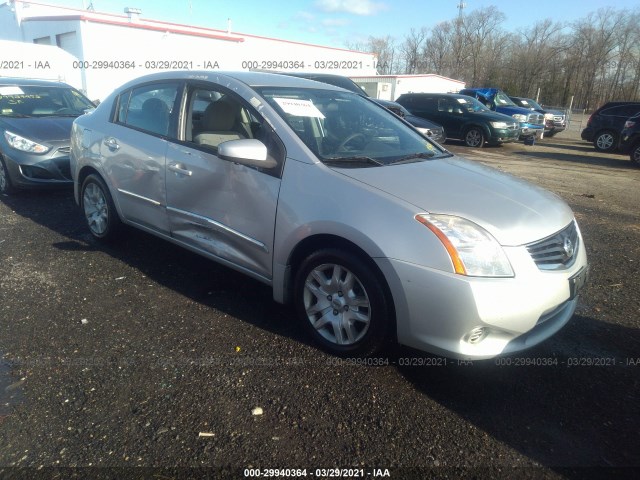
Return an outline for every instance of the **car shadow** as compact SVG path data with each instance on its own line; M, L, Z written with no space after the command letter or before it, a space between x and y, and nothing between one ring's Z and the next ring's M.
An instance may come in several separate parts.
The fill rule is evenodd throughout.
M629 159L628 156L610 157L574 154L569 154L553 152L533 151L516 151L515 154L524 156L525 157L529 156L538 159L546 159L590 165L606 167L612 167L626 169L636 169L636 168Z
M110 244L100 243L90 234L79 208L74 202L72 193L68 191L32 191L9 196L0 196L0 200L10 207L14 212L39 224L63 236L64 240L53 243L52 247L59 250L84 252L93 251L102 252L134 268L150 279L196 302L265 329L275 334L286 336L311 346L311 341L299 326L292 309L277 303L272 299L272 291L270 287L241 273L213 262L169 242L131 227L125 227L122 237ZM252 302L247 302L247 292L251 293Z
M475 427L541 465L552 468L568 478L587 478L585 465L602 467L640 466L639 444L640 384L640 341L638 331L607 323L580 311L558 335L524 354L479 362L460 362L449 360L429 366L406 366L428 359L439 359L404 347L395 347L388 352L390 363L421 394L437 402ZM268 286L156 237L134 229L127 229L121 241L113 245L98 244L90 234L70 192L30 192L0 199L16 213L65 237L50 246L65 251L100 251L138 270L150 279L198 303L225 313L264 330L306 345L312 345L297 321L292 308L275 303Z
M640 467L640 453L636 447L640 442L640 339L638 330L614 325L578 313L563 330L546 342L531 350L515 355L489 360L471 362L446 360L446 365L416 366L424 362L424 353L414 352L402 362L413 366L399 366L398 370L415 388L483 431L540 464L553 469L567 478L591 478L586 474L593 468L601 468L604 474L610 468Z
M583 142L576 141L569 144L565 143L559 143L549 139L543 139L536 144L546 147L562 149L573 151L576 151L594 154L601 154L591 145L587 144ZM614 151L609 153L615 153Z

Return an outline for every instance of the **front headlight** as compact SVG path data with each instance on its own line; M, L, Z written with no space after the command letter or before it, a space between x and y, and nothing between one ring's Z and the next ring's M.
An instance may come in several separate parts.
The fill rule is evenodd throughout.
M495 128L499 129L503 129L507 128L507 123L505 122L498 121L496 122L490 122L491 125Z
M48 152L50 149L50 147L45 146L20 136L9 131L5 131L4 134L5 138L10 146L18 150L31 153L42 154Z
M503 249L493 236L477 224L460 217L445 215L418 214L414 218L431 230L443 244L452 261L455 273L468 276L489 277L513 277L514 273Z
M511 116L519 122L526 122L527 120L527 116L522 114L515 114Z
M552 113L545 113L544 116L545 119L548 120L553 120L554 118L554 114Z

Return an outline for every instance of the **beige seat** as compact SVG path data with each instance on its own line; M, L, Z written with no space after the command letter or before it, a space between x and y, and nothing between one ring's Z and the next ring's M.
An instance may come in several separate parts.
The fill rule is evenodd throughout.
M208 105L203 114L202 125L203 131L195 136L193 140L197 144L214 147L226 141L247 138L233 129L236 122L236 113L233 107L229 102L222 101L218 101Z

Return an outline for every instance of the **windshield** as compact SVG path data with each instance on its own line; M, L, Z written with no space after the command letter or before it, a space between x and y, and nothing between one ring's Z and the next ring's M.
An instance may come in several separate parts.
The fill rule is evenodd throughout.
M281 115L296 134L321 161L329 163L350 163L359 167L387 165L406 161L410 156L412 161L422 161L429 158L449 155L440 148L407 126L388 110L356 94L331 90L298 88L263 87L256 88L270 105Z
M531 99L522 99L521 102L525 108L527 108L537 110L542 110L542 108L538 103Z
M495 96L495 104L498 106L516 106L514 102L503 92L502 91L498 91Z
M95 107L91 102L78 91L66 86L50 86L2 85L0 89L0 116L29 117L60 116L78 116L84 114L87 109L91 109Z
M452 111L458 111L458 109L469 112L492 112L489 108L473 97L464 96L462 97L456 97L450 101L454 106Z

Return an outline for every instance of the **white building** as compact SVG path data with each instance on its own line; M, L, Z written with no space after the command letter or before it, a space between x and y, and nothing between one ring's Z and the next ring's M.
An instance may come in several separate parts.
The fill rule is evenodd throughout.
M6 40L0 40L0 77L22 77L36 79L60 81L67 83L78 89L83 89L81 70L72 67L77 58L66 51L55 46L45 45L29 44L22 42Z
M345 75L376 75L376 59L374 54L320 46L233 32L144 19L136 8L125 8L126 16L47 5L29 1L11 0L0 5L0 39L29 43L57 46L76 57L69 67L80 72L82 88L91 99L102 99L118 86L126 81L144 74L169 69L243 70L254 69L286 71L320 71ZM49 64L50 78L62 77L63 66ZM21 51L3 52L0 57L20 59ZM10 76L32 76L30 72L17 69Z
M456 93L465 87L465 82L434 74L419 74L415 75L379 75L375 76L349 75L352 80L363 88L371 97L387 100L394 100L404 93Z

